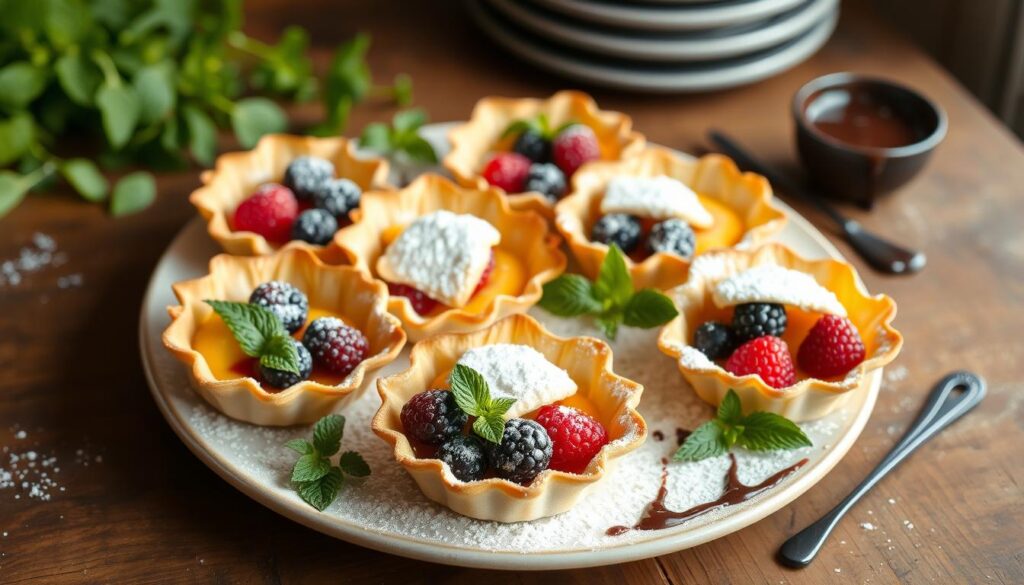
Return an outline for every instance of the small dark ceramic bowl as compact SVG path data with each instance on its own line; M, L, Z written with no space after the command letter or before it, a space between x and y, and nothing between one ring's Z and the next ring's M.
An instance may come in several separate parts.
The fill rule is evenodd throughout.
M909 88L884 80L851 73L836 73L816 78L805 85L794 95L793 108L799 153L810 176L824 195L850 201L869 209L877 196L891 191L907 182L922 168L933 150L943 139L947 130L946 114L935 103ZM826 132L822 123L824 115L834 118L837 111L845 111L845 104L852 104L882 113L881 126L875 127L884 137L875 132L873 140L864 133L863 118L845 120L848 126Z

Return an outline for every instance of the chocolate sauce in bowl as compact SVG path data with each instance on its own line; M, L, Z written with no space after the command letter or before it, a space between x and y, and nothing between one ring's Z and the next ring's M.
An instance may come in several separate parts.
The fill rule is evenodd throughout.
M891 148L909 145L919 141L922 137L914 125L891 104L874 92L864 87L853 85L825 90L816 96L806 110L807 118L815 129L844 143L856 146L874 148Z

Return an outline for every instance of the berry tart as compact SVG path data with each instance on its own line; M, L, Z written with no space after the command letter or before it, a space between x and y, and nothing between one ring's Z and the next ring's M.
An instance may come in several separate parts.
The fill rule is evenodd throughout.
M387 288L351 267L325 265L310 248L290 247L271 255L258 257L219 255L211 259L209 275L173 285L180 305L168 309L172 321L163 334L164 345L186 365L193 386L205 400L229 417L262 425L287 425L311 423L343 405L365 387L369 374L395 359L407 340L399 321L387 312Z
M595 278L611 243L616 243L624 252L635 283L640 287L651 287L666 290L684 282L688 268L694 257L712 249L754 245L768 240L782 229L786 220L784 212L772 203L772 191L766 179L751 173L741 173L729 158L719 155L708 155L697 159L685 158L665 148L648 146L640 154L623 161L589 163L573 179L572 193L556 205L556 227L565 238L583 273L591 278Z
M526 211L513 211L505 197L496 189L481 190L462 188L439 175L424 174L403 190L366 193L352 225L339 231L334 242L351 264L386 282L391 294L389 310L400 318L412 342L439 333L467 331L488 325L509 314L524 312L541 298L543 285L563 272L567 261L559 246L560 240L539 215Z
M611 372L612 352L606 343L590 337L561 338L553 336L528 315L513 315L477 332L436 336L413 346L409 370L377 381L382 403L372 422L374 433L393 446L395 458L409 472L427 497L469 517L504 522L526 521L558 514L571 508L588 487L601 480L618 458L639 447L647 436L646 424L636 409L644 387Z
M798 422L824 416L841 405L851 392L867 383L868 374L894 360L902 345L902 336L890 325L896 314L896 303L886 295L870 296L850 265L834 259L805 260L782 245L770 244L752 251L724 250L702 255L693 262L687 283L670 292L681 314L663 328L658 339L659 349L677 360L680 371L702 399L716 405L731 388L737 392L745 409L776 412Z
M593 160L619 160L639 151L645 142L643 135L633 131L631 118L622 113L599 110L592 97L577 91L562 91L545 100L489 97L481 100L476 104L469 122L454 129L449 136L452 149L443 161L445 168L464 186L484 189L490 186L499 187L509 195L513 208L534 210L551 219L555 202L567 193L572 178L580 165Z
M201 174L203 186L191 194L190 200L207 222L209 234L229 253L237 255L267 255L287 243L296 241L317 247L327 244L339 228L349 223L348 213L358 207L362 191L387 187L388 165L386 159L356 157L355 143L342 138L313 138L284 135L271 135L263 138L252 151L226 154L218 157L215 168Z

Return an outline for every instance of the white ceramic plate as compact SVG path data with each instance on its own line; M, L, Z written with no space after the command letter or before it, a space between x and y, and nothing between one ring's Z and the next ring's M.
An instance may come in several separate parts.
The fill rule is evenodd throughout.
M656 556L698 545L741 529L778 510L810 488L834 467L856 440L869 417L880 387L881 371L874 372L865 388L851 394L845 406L834 414L804 426L816 446L798 451L763 455L739 452L741 479L751 484L802 457L810 461L779 485L742 504L721 508L681 525L661 531L633 531L618 537L605 536L604 530L615 524L633 524L657 490L662 458L674 451L675 441L650 438L641 448L625 457L573 510L552 518L515 525L465 519L427 500L392 456L390 448L370 431L369 423L380 402L375 390L367 390L341 413L348 417L343 448L361 451L374 471L364 482L345 485L337 501L321 513L302 502L287 483L294 454L280 446L288 439L310 435L309 427L273 429L236 422L212 410L191 389L183 367L163 347L159 338L168 321L166 306L176 303L170 290L173 282L205 275L209 258L218 252L198 218L183 229L156 266L145 297L140 318L141 355L152 394L162 413L183 442L210 468L249 497L294 521L349 542L394 554L441 563L485 568L527 570L574 568L626 562ZM674 361L654 349L657 332L624 328L614 346L616 371L646 385L640 409L652 432L658 430L671 437L675 427L691 428L707 419L712 409L698 400L678 373ZM718 488L706 478L724 478L725 457L696 464L671 464L669 504L679 510L718 497L700 494ZM838 251L804 219L787 207L791 220L780 239L807 257L840 257ZM558 334L599 334L584 320L554 318L537 309L531 313ZM435 124L425 129L424 136L442 148L451 125ZM380 375L396 373L408 366L408 349Z
M506 21L502 21L490 6L478 1L470 0L465 3L473 18L488 36L511 52L541 68L575 80L624 90L660 93L678 93L719 90L751 83L770 77L788 69L808 58L828 40L838 20L838 10L834 9L808 31L776 46L734 58L685 63L654 63L594 56L576 49L556 45Z
M789 11L759 22L709 30L667 34L624 30L577 22L558 13L516 0L488 0L496 11L539 36L558 44L571 46L588 52L620 58L653 61L687 62L729 58L752 53L775 46L802 34L820 22L838 6L839 0L810 0Z
M708 3L682 3L673 5L667 2L662 5L647 5L617 2L613 0L534 0L566 15L605 25L647 30L670 31L695 30L742 24L768 18L795 7L805 0L733 0Z

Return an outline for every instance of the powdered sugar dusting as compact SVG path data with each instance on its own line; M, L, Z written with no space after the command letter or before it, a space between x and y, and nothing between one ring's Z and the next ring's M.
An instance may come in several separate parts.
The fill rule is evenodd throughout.
M713 223L713 217L701 204L695 192L680 181L667 176L650 177L616 176L610 180L601 202L601 210L602 214L622 213L660 220L672 218L681 219L699 228L709 228Z
M723 279L716 284L713 290L713 300L718 308L753 302L771 302L792 305L805 310L846 316L847 312L834 293L824 287L808 274L775 265L766 264L753 267Z
M508 417L517 417L572 395L576 392L577 387L566 371L549 362L543 354L529 346L516 344L495 344L467 350L457 362L478 371L487 382L492 396L510 398L517 400L505 415Z
M0 288L17 286L21 284L25 275L38 272L48 267L63 265L66 261L66 255L58 250L57 243L51 236L38 232L32 235L30 243L19 250L16 257L0 261ZM83 283L81 273L62 278L58 283L61 289L71 286L79 286Z

